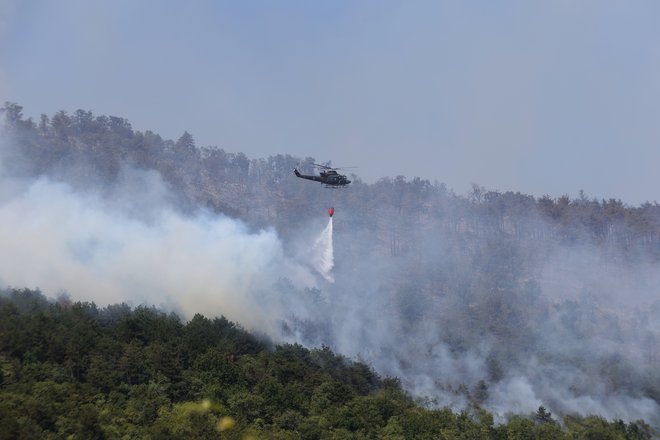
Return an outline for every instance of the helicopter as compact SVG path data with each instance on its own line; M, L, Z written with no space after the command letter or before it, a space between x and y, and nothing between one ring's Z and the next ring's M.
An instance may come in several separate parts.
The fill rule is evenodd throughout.
M296 167L293 171L297 177L322 183L329 188L337 188L344 187L352 182L345 175L339 174L337 170L348 168L353 168L355 167L336 168L313 163L313 165L320 169L319 176L313 175L305 175L300 173Z

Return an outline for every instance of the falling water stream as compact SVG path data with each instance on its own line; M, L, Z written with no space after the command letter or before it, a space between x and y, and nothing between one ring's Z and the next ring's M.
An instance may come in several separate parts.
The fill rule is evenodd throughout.
M329 282L334 282L334 277L332 273L332 270L334 266L333 243L333 218L330 216L327 226L315 240L313 250L314 250L313 257L314 268Z

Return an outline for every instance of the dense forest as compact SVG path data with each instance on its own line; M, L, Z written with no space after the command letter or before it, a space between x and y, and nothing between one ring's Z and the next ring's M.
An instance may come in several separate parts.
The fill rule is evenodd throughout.
M210 319L197 315L184 324L176 316L147 307L132 309L124 304L99 308L92 303L71 302L65 296L51 303L39 291L11 290L0 293L0 439L37 438L115 439L120 438L187 439L191 438L356 439L380 438L385 439L575 439L650 439L653 431L643 422L607 421L598 417L565 416L560 422L542 406L532 414L511 416L506 424L494 425L492 415L476 405L457 414L448 409L428 409L415 402L396 379L382 378L363 363L350 361L325 347L310 350L298 345L270 345L222 317Z
M144 201L153 194L188 225L204 227L216 216L240 223L236 233L251 237L273 230L283 250L272 259L306 269L307 248L321 228L327 206L335 206L335 284L319 281L313 286L299 286L291 276L272 277L250 292L197 307L208 317L225 316L284 345L277 349L259 341L252 352L234 354L235 359L275 355L280 350L292 350L326 372L311 360L330 350L361 362L346 365L370 366L382 377L398 377L382 381L374 373L372 387L348 396L377 399L386 394L402 412L379 413L379 429L322 423L310 407L295 407L297 423L308 422L336 438L358 432L370 438L435 438L476 429L488 436L509 435L519 439L510 430L521 424L532 430L561 428L576 433L581 429L613 429L614 439L631 429L647 432L643 424L624 425L640 418L660 430L660 205L655 201L632 207L616 199L594 199L581 192L577 198L526 195L485 189L475 184L469 194L456 194L442 183L400 176L383 178L369 185L352 175L350 188L332 191L294 177L290 171L297 165L309 173L316 159L280 155L254 159L213 146L199 147L187 131L176 141L162 139L157 133L136 131L126 119L81 110L41 116L38 122L24 116L20 105L7 103L2 110L4 123L0 158L3 182L9 182L0 196L0 220L15 212L18 226L36 212L33 204L17 212L15 200L31 200L23 183L66 185L76 197L91 194L104 200L122 200L121 214L114 213L120 232L137 219L148 233L130 235L143 250L142 235L159 239L159 218ZM248 429L276 432L274 414L247 419L232 413L228 397L189 389L168 397L162 411L170 417L198 417L217 420L227 413L236 419L238 433ZM78 204L52 203L68 207L80 220L85 244L67 252L74 268L104 260L122 241L103 242L110 221L98 231L89 211L74 212ZM141 282L123 292L122 301L161 305L188 320L185 324L170 316L171 325L182 332L200 318L181 306L183 296L164 293L164 285ZM0 282L19 287L38 287L43 279L13 281L16 269L8 264L25 256L26 273L39 270L28 240L15 248L9 248L14 231L3 223L2 248L14 250L0 269ZM75 299L112 305L97 292L109 282L96 265L80 279L92 279L82 290L64 276L57 289L69 291ZM42 312L67 313L82 307L102 329L113 327L101 318L117 305L97 310L90 304L67 307L41 302ZM552 428L529 417L543 405L559 424ZM191 266L178 270L172 265L162 268L172 279L189 276ZM144 313L162 320L167 317L149 308L123 309L127 316ZM200 412L190 409L206 397L221 410ZM446 420L425 432L404 423ZM134 175L157 176L158 185L144 184L135 185ZM150 268L137 261L133 271L150 275ZM249 310L256 324L228 306ZM53 201L53 193L34 199L45 205ZM239 388L250 396L259 394L243 382ZM104 409L93 401L100 427ZM71 380L84 389L87 379L82 375ZM151 386L154 378L143 376L141 386ZM177 288L188 291L199 289L191 283ZM207 281L206 273L194 267L199 279ZM65 247L80 238L65 236ZM384 433L392 418L399 425ZM591 415L624 422L608 423ZM124 272L114 277L123 280L132 274ZM155 428L159 412L149 420ZM181 244L174 240L163 249Z

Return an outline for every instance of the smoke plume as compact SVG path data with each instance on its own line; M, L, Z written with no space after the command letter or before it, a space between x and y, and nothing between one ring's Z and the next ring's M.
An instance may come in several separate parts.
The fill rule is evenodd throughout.
M605 251L586 245L561 245L541 251L501 243L485 236L477 249L466 249L465 244L440 232L424 233L403 244L417 251L406 257L386 258L370 244L371 239L349 231L341 231L337 241L364 248L350 259L338 244L340 266L335 267L335 283L328 293L329 303L309 306L310 321L316 323L315 330L302 335L305 343L326 344L344 354L368 361L381 373L398 377L415 396L428 398L431 404L461 409L474 402L495 413L501 419L511 413L530 414L542 405L556 414L595 414L611 419L635 420L640 418L660 427L660 406L657 400L657 370L660 335L657 316L660 311L660 273L655 262L643 255L627 261L608 256ZM518 276L510 276L512 266Z
M315 285L315 277L304 267L284 256L282 244L273 230L251 231L242 223L223 216L200 212L192 216L184 216L158 197L166 192L157 174L125 170L125 181L130 183L130 194L119 188L108 198L76 192L66 184L53 182L45 178L30 182L3 180L0 201L0 283L19 287L38 287L50 296L66 290L75 300L94 301L100 305L124 302L135 305L153 304L175 311L190 319L194 314L223 315L250 328L275 333L282 312L267 297L280 278L288 278L298 289Z

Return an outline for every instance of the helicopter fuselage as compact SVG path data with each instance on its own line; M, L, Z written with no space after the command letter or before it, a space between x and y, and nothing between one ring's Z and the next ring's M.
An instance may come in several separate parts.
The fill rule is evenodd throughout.
M302 174L296 169L294 169L294 173L297 177L309 180L320 182L330 187L339 187L347 185L352 182L344 175L338 173L334 170L321 171L319 176L313 175L306 175Z

